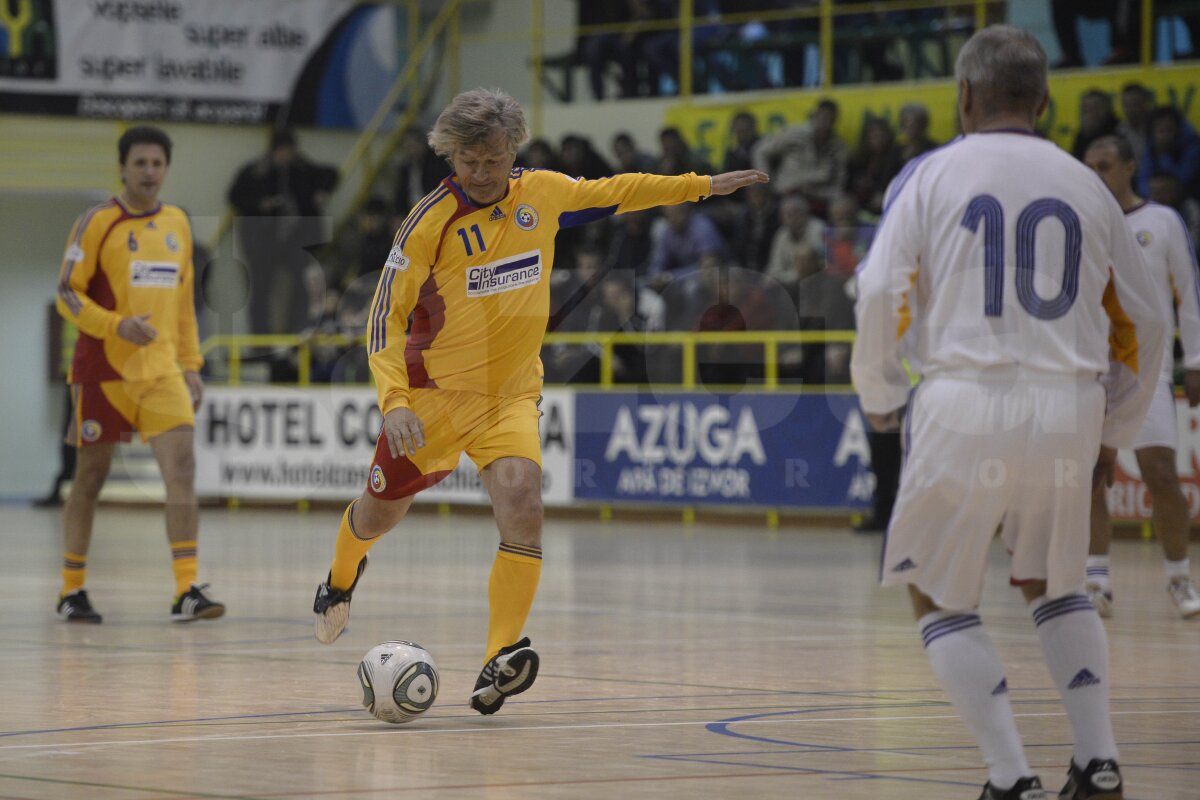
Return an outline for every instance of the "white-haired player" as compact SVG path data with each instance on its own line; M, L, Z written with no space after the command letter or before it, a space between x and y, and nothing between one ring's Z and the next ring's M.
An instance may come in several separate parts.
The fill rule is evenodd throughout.
M1175 210L1143 199L1134 192L1131 182L1137 167L1132 145L1123 137L1107 136L1092 142L1083 161L1101 177L1125 212L1125 218L1139 245L1156 282L1163 318L1168 320L1177 312L1184 354L1185 390L1190 407L1200 404L1200 288L1197 281L1197 265L1186 225ZM1200 595L1191 581L1188 555L1189 511L1175 466L1178 437L1173 386L1173 342L1168 339L1162 372L1147 418L1133 446L1143 480L1151 496L1154 529L1163 547L1168 593L1184 618L1200 617ZM1097 485L1092 501L1091 544L1087 565L1087 593L1102 617L1111 617L1113 604L1109 556L1111 529L1104 484Z
M1074 749L1060 799L1117 800L1124 796L1109 712L1109 668L1105 629L1083 590L1093 469L1102 446L1129 446L1143 423L1159 372L1167 330L1146 264L1115 200L1095 173L1034 133L1034 122L1048 103L1046 55L1034 36L1011 26L995 26L977 32L961 50L956 64L959 115L966 135L906 166L889 188L878 236L858 271L858 335L851 369L862 407L877 430L895 426L895 411L907 403L903 434L905 457L898 498L885 543L881 568L883 584L908 584L924 645L935 675L981 748L989 771L982 800L1043 800L1045 793L1029 766L1014 721L1002 664L977 615L991 540L998 526L1011 553L1011 578L1030 604L1043 654L1073 727ZM901 347L920 364L921 381L913 392L901 363Z

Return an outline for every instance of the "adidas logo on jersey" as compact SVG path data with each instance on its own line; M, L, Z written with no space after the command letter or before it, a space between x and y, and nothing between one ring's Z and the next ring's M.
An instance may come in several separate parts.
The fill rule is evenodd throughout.
M1083 688L1090 686L1098 685L1102 682L1087 669L1083 668L1077 673L1068 685L1068 690Z
M907 558L894 567L892 571L896 573L907 571L916 568L916 564L911 559Z
M488 221L494 221L501 220L506 218L506 216L499 206L498 206L493 209Z

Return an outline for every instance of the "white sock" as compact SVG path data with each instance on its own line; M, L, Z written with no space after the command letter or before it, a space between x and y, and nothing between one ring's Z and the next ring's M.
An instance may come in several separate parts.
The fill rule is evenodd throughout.
M1169 581L1177 577L1190 577L1190 559L1185 557L1183 560L1177 561L1164 560L1164 568Z
M1109 705L1109 661L1105 629L1093 606L1084 594L1074 593L1051 600L1042 597L1032 602L1032 612L1048 669L1061 696L1074 732L1074 756L1076 765L1084 769L1093 758L1116 759L1118 755L1111 724Z
M1106 555L1088 555L1086 565L1086 579L1088 583L1099 585L1102 589L1107 590L1111 588L1110 581L1110 556Z
M979 744L988 767L989 781L995 788L1005 790L1012 787L1019 779L1032 774L1015 725L1002 664L977 615L939 611L924 615L918 624L933 672L964 723Z

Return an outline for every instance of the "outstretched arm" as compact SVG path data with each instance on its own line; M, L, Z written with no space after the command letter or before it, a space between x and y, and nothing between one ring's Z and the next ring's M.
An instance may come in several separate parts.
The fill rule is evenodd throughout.
M720 196L732 194L740 189L755 183L768 183L770 179L766 173L759 170L740 170L711 176L711 195Z

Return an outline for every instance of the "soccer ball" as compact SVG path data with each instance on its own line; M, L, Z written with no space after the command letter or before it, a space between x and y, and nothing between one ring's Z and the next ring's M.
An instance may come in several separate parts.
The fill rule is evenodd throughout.
M438 692L439 678L436 666L429 652L415 643L404 641L388 641L373 647L363 658L358 669L358 677L363 693L363 705L376 719L393 724L410 722L432 707Z

